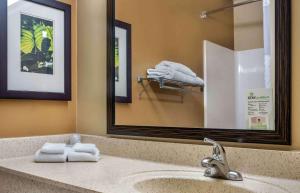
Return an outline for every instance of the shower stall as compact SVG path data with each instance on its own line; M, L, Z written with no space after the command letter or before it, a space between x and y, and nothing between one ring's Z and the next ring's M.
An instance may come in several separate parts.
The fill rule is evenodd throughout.
M261 93L265 95L271 96L271 100L274 99L274 92L273 88L275 76L274 58L275 52L275 10L275 0L253 0L247 1L235 0L233 5L202 12L201 17L209 22L209 18L212 14L232 8L234 13L234 37L235 44L234 49L230 49L209 41L204 41L203 45L204 49L204 77L205 81L204 104L204 117L205 127L210 128L223 128L246 129L252 129L249 125L249 120L252 116L249 111L248 102L247 104L249 93ZM268 129L274 130L274 110L270 107L266 116L267 120ZM261 42L256 45L251 45L253 42L251 34L258 34L261 33ZM261 14L253 15L250 10L258 7L261 9ZM248 12L249 13L247 19L242 20ZM255 29L257 33L250 33Z

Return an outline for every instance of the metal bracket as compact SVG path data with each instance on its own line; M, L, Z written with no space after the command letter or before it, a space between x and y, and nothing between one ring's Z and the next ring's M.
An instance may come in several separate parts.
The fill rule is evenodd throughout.
M148 78L140 76L138 76L137 81L139 83L143 86L143 91L142 89L139 93L139 99L141 99L143 93L146 92L146 88L150 85L150 82L156 82L159 84L159 88L161 89L165 89L175 91L177 91L181 93L181 101L183 104L184 95L186 92L186 91L185 87L189 86L190 87L198 87L200 86L191 85L178 81L161 78L153 79L155 78ZM199 90L203 92L203 86L201 86ZM147 81L148 83L146 86L143 81Z

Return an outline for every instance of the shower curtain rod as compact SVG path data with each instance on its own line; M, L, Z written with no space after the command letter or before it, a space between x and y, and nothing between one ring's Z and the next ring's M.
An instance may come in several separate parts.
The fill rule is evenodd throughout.
M261 0L246 0L248 1L244 1L239 3L231 4L233 5L226 6L219 8L207 11L202 11L201 16L202 19L206 19L207 18L209 14L211 14L222 11L227 9L236 7L252 3L254 3L259 1L263 1Z

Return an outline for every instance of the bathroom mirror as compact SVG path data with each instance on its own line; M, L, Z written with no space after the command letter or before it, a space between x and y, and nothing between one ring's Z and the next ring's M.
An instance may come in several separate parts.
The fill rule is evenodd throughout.
M291 74L290 31L290 0L158 0L108 0L108 63L107 68L108 86L108 134L202 140L205 136L216 140L253 143L290 144L290 78Z

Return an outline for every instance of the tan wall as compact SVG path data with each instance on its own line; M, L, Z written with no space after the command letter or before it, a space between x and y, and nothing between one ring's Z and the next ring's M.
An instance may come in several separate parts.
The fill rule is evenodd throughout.
M162 60L169 60L185 64L198 74L199 77L203 77L203 40L209 40L219 44L233 49L234 44L233 33L233 11L222 12L213 16L215 18L208 20L201 20L199 17L201 10L221 6L228 3L228 0L189 0L185 1L179 0L118 0L116 3L116 19L132 24L132 94L133 100L132 104L116 104L116 124L121 125L137 125L183 127L204 127L204 119L203 94L199 89L192 89L195 91L186 93L181 104L181 98L176 92L164 91L160 90L157 84L147 88L141 99L139 99L138 94L143 88L137 81L138 76L145 76L146 69L152 68Z
M88 131L89 134L106 134L106 57L106 0L79 0L78 3L78 58L78 90L79 88L78 97L77 128L78 132L83 132Z
M300 57L299 53L300 49L300 20L296 18L300 18L300 1L298 0L292 0L292 148L300 150L300 118L299 120L300 112Z
M234 8L234 38L235 50L239 51L259 48L263 48L264 47L263 30L263 5L261 1L260 2L252 3L247 5L241 6ZM236 3L243 1L244 0L234 0L235 4Z
M62 1L72 5L72 96L73 98L71 102L42 101L20 100L0 100L0 137L10 137L23 136L42 135L57 134L75 132L76 126L76 117L77 85L76 83L77 79L77 40L77 23L76 0L64 0Z
M88 1L79 1L80 6L79 10L81 17L85 17L85 19L79 19L79 25L83 26L89 25L93 30L90 30L91 36L97 36L98 39L91 46L90 41L87 41L81 50L88 49L90 53L88 56L96 56L92 61L89 57L84 58L85 54L79 53L79 57L81 61L78 65L81 70L87 66L87 72L81 73L80 71L79 80L85 83L79 84L78 119L78 131L82 133L89 134L106 135L106 90L105 83L106 59L105 55L106 51L106 0L90 0ZM300 101L300 56L298 53L300 49L300 20L296 18L300 18L300 0L292 0L292 39L293 43L292 48L292 65L293 69L292 74L292 146L261 145L257 144L250 145L246 144L231 143L228 145L233 145L243 147L248 147L280 149L296 149L300 150ZM93 24L86 24L88 19L95 21ZM86 37L80 37L84 39L78 41L83 43L81 45L82 47ZM185 142L189 143L190 141L181 140L181 142ZM95 86L95 81L97 81L98 86Z

